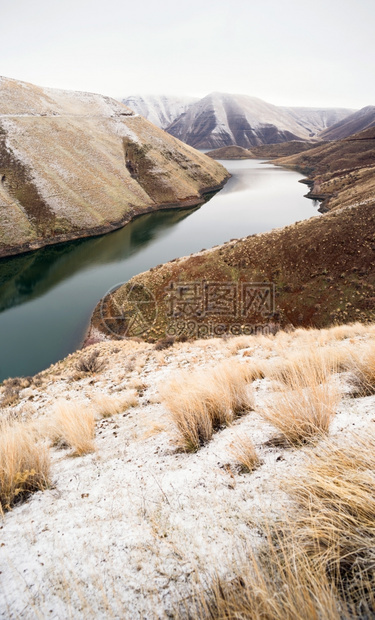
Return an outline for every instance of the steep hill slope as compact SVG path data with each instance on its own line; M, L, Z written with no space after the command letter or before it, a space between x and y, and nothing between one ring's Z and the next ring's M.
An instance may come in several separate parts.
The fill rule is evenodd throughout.
M202 203L202 193L220 188L229 175L224 168L204 155L177 141L120 103L101 95L53 90L1 77L0 84L0 256L14 254L70 239L100 234L124 225L135 216L160 207L188 206Z
M283 109L290 114L303 129L309 132L309 138L320 137L320 133L326 129L348 117L354 111L346 108L316 108L294 107L284 107Z
M263 326L326 326L337 321L375 320L375 127L339 142L327 144L293 156L275 160L277 164L293 167L312 177L313 187L311 197L326 198L330 211L320 218L312 218L281 229L232 241L216 248L174 261L139 275L105 298L96 308L92 320L91 335L103 337L122 337L134 329L129 320L117 321L118 308L129 309L129 292L135 286L146 290L151 294L158 311L156 319L150 314L144 317L146 326L141 335L146 339L155 339L166 335L196 337L247 332Z
M232 241L218 247L176 260L137 276L108 296L97 307L92 317L91 336L109 338L138 335L147 340L161 338L168 334L193 338L229 334L251 333L258 328L290 325L323 327L338 321L375 320L375 211L373 202L312 218L281 229ZM135 290L144 291L155 301L143 315L144 329L137 333L138 324L125 318L134 316L134 300L131 293Z
M310 197L323 200L323 209L333 209L364 202L373 203L375 194L375 126L342 140L326 144L293 156L280 158L276 160L278 164L298 170L309 177L311 186Z
M319 136L322 140L339 140L345 138L375 125L375 106L368 106L352 114L323 131Z
M177 118L182 114L194 103L199 100L197 98L187 97L176 97L161 95L147 95L143 96L139 95L129 96L122 100L122 103L131 108L134 112L139 114L160 128L165 129Z

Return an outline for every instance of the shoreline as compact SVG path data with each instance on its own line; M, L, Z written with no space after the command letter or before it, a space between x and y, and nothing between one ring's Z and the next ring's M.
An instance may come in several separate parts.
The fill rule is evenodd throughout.
M81 239L97 237L120 229L129 224L137 218L150 213L164 210L185 209L200 206L205 203L205 195L220 191L225 185L231 176L229 172L221 184L205 188L200 191L199 197L193 197L180 200L178 203L162 203L155 206L151 205L147 206L140 212L129 211L124 219L94 228L89 231L83 231L77 234L65 234L31 243L21 244L17 246L13 246L11 250L4 252L0 249L0 260L32 252L48 246L57 245Z

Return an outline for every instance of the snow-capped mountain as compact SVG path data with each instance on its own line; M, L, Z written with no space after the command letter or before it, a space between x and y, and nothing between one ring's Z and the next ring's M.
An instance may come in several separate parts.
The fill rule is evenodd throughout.
M124 104L157 126L165 129L177 118L189 108L189 106L199 100L195 98L184 97L158 96L154 95L144 96L130 96L122 100Z
M183 141L197 148L218 148L223 146L238 145L245 148L265 144L278 143L298 139L306 140L315 136L324 129L349 115L353 110L336 109L292 108L274 106L257 98L244 95L234 95L222 93L212 93L193 104L182 114L166 128L169 133Z

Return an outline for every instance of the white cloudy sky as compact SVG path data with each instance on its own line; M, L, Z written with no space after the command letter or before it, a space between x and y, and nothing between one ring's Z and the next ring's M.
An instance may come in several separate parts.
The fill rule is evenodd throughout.
M254 95L276 104L346 106L358 108L375 103L375 0L213 0L46 0L0 0L0 74L46 86L99 92L116 97L147 93L203 96L212 91L218 91Z

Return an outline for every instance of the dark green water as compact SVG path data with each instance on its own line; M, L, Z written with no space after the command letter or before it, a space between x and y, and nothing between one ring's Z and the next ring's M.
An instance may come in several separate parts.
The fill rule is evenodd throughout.
M230 239L265 231L316 215L312 202L303 197L307 187L297 182L302 178L300 174L260 163L255 160L222 162L233 175L223 190L199 209L163 211L143 216L122 229L103 236L49 247L16 257L0 260L0 381L8 376L33 375L76 349L82 341L93 309L97 302L112 287L153 266L223 242Z

